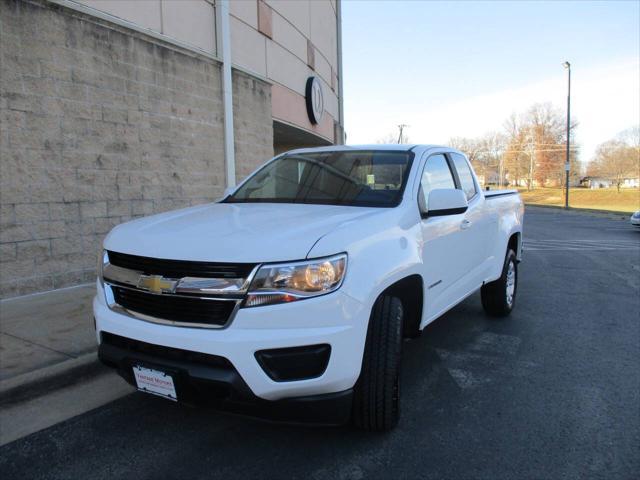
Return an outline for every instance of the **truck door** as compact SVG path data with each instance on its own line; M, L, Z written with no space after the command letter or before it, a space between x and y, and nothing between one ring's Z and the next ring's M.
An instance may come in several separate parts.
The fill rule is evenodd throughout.
M486 201L474 179L470 165L464 156L457 153L448 153L453 165L458 187L465 192L469 203L469 207L461 223L465 247L460 253L462 261L468 266L465 275L460 284L460 297L464 296L480 287L488 272L489 267L492 262L489 258L493 230L498 228L494 223L496 217L490 213L485 203Z
M421 225L423 242L422 247L423 273L425 294L424 313L423 317L429 321L438 316L459 298L457 294L460 279L464 276L467 266L460 255L461 251L465 249L464 240L464 232L461 228L461 223L464 218L464 213L451 215L422 218ZM438 153L429 156L425 164L421 177L421 193L428 209L428 198L431 190L442 188L456 188L452 165L443 153Z

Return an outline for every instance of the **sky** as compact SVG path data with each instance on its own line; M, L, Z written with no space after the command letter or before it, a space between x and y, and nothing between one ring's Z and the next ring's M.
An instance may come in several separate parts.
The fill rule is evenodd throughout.
M397 135L397 124L408 124L407 133L411 142L446 144L451 137L477 137L491 131L502 131L505 120L513 113L522 113L535 103L550 103L566 112L567 90L567 72L561 64L566 60L572 64L571 115L579 124L575 135L582 161L590 160L599 144L640 123L640 1L534 1L370 1L343 0L342 11L345 127L348 144L375 143L389 134Z

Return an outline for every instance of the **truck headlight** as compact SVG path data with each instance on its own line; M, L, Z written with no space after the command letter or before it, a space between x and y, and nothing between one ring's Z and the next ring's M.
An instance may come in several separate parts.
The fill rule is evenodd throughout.
M326 294L337 290L342 283L346 269L347 254L340 254L334 256L299 262L263 265L258 271L251 284L244 306L250 307L290 302Z

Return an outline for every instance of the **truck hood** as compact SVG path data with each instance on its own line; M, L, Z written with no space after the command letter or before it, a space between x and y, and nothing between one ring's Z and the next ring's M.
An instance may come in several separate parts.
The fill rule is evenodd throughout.
M255 263L304 259L315 243L323 236L337 227L365 216L375 215L385 209L321 205L244 203L246 204L214 203L160 214L128 222L115 227L103 242L106 250L157 258L221 262L244 262Z

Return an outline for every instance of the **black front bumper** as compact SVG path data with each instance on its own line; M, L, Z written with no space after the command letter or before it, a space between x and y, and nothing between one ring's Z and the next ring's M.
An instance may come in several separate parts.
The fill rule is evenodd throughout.
M251 390L230 362L226 358L141 342L103 332L102 339L98 352L99 359L106 365L115 369L129 383L135 386L133 366L138 365L159 369L172 375L179 401L187 404L203 406L212 406L219 410L281 422L324 425L342 425L350 420L353 389L335 393L291 398L274 401L265 400L256 396Z

